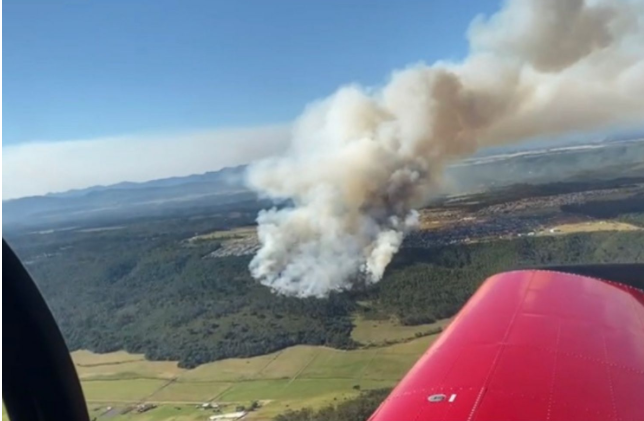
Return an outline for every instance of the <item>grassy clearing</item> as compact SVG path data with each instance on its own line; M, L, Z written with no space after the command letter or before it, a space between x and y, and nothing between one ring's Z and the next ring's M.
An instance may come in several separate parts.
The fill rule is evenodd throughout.
M172 379L186 371L178 367L177 362L149 361L144 360L142 361L135 361L113 364L109 364L88 366L76 365L77 371L79 376L82 380L95 379L123 379L146 378Z
M434 323L414 326L407 326L401 325L399 321L393 319L379 320L369 320L357 315L354 320L354 328L351 335L354 340L366 345L384 345L387 341L392 342L413 339L421 335L425 335L430 332L434 332L438 329L447 325L449 319L440 320Z
M244 419L252 420L263 421L272 419L278 415L290 410L298 410L306 407L319 408L326 406L333 403L338 403L356 397L359 392L352 390L351 392L328 395L317 396L313 398L305 399L283 399L271 402L263 407L258 411L250 414Z
M308 346L301 345L288 348L278 353L275 359L270 362L267 366L257 373L257 378L269 379L292 378L302 371L308 364L312 362L321 351L322 347Z
M197 420L204 421L211 414L197 408L193 405L162 405L150 411L143 413L139 413L134 411L124 414L121 413L128 407L123 405L111 405L115 410L109 414L105 414L107 405L94 405L95 410L89 409L90 419L96 418L97 421L107 420L114 421L127 421L131 420L144 421L167 421L171 420L182 421L190 421Z
M389 387L395 384L395 380L384 381L372 380L342 379L325 379L299 378L292 381L286 380L262 380L237 383L220 397L220 401L236 402L255 401L260 394L264 399L273 401L290 400L298 400L307 401L326 396L328 402L339 395L355 393L358 389L353 386L357 386L361 389L370 389L384 387Z
M344 351L327 348L322 348L315 358L302 372L301 377L306 378L332 378L336 379L357 378L370 362L377 352L375 349L369 350Z
M610 231L632 231L641 230L641 228L631 224L617 221L601 220L597 221L591 221L576 223L558 225L547 229L540 233L540 235L550 235L565 234L589 232Z
M145 359L143 354L131 354L125 351L120 351L103 354L98 354L85 350L78 350L71 354L73 360L76 365L94 365L111 364L135 361L143 361Z
M390 380L394 382L401 378L401 373L406 374L418 359L418 355L414 354L377 353L371 362L362 374L362 379L369 380Z
M141 400L155 392L167 383L167 381L150 379L133 379L129 380L101 380L83 381L82 384L84 394L87 401L135 402Z
M187 406L164 405L142 414L137 413L133 411L122 418L125 420L150 421L184 420L207 420L207 418L210 414L193 407Z
M419 216L419 228L422 230L432 230L451 225L455 222L469 217L463 215L460 211L430 208L428 209L421 209Z
M223 230L215 231L210 233L199 235L192 237L188 240L190 242L215 240L222 239L243 238L256 235L256 227L252 226L247 227L242 227L236 228L229 230Z
M289 396L286 392L286 387L291 380L256 380L254 381L249 381L237 382L221 396L218 400L226 402L248 401L258 399L269 400L281 399Z
M419 358L438 337L440 335L431 335L407 342L384 347L379 349L379 355L386 354L411 355Z
M174 382L153 394L147 400L153 402L170 402L174 401L179 402L207 402L216 398L232 386L234 383L212 382Z
M286 398L291 398L309 399L318 396L323 396L327 395L331 396L337 394L350 393L355 390L353 386L357 386L361 389L371 389L392 386L397 381L379 381L369 380L347 379L298 379L292 382L286 389Z
M277 357L277 353L245 359L229 359L202 365L192 370L187 371L178 378L183 381L197 381L201 380L224 381L237 381L257 378L260 372L272 362Z

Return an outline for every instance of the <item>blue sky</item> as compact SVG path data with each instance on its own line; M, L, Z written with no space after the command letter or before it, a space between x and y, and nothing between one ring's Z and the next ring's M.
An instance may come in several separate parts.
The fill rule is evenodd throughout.
M137 181L202 172L245 162L283 150L288 139L288 125L309 102L332 94L341 85L355 82L369 86L382 85L393 70L422 61L430 63L440 59L459 59L467 55L466 31L472 19L480 13L490 14L500 6L499 1L443 0L398 2L389 0L327 0L323 1L277 0L216 1L212 0L107 0L78 2L7 0L3 2L4 113L3 118L3 199L125 181Z
M463 57L466 51L465 29L477 13L489 13L498 7L498 1L444 0L398 2L387 0L352 1L250 0L244 1L180 0L119 0L76 2L8 0L4 2L4 145L32 141L81 139L137 133L254 126L291 121L310 100L331 94L340 84L355 82L370 85L381 84L392 70L419 61Z

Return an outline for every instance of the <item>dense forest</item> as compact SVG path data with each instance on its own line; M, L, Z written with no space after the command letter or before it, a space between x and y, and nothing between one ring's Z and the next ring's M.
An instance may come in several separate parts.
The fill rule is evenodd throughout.
M88 348L102 353L121 349L145 354L147 358L157 360L179 360L183 367L193 367L202 363L229 357L260 355L297 344L327 345L340 348L349 348L356 346L349 337L352 328L351 317L355 304L347 294L336 294L324 300L277 296L251 278L248 271L249 257L207 258L208 254L218 247L217 241L188 243L185 239L203 231L195 228L212 225L205 220L180 222L164 221L124 228L96 231L59 231L51 233L22 235L8 239L40 288L62 330L70 349Z
M308 408L295 411L290 411L276 417L274 421L366 421L369 417L387 397L391 389L377 389L363 392L357 398L335 405L330 405L316 411Z
M508 270L555 265L644 262L644 235L637 231L627 232L599 232L547 237L525 237L512 240L445 247L437 250L427 249L404 249L394 260L385 278L368 292L378 304L367 308L371 312L397 315L404 324L426 323L454 315L485 279L492 274Z
M505 270L556 264L644 262L644 235L640 232L599 232L547 237L524 237L511 240L455 245L437 248L402 248L378 284L332 295L327 299L300 299L275 295L251 278L247 268L251 256L212 258L207 256L219 247L218 241L186 241L194 235L246 223L245 218L227 218L204 216L200 218L180 218L156 220L98 230L61 230L52 232L15 234L7 238L39 285L59 324L71 349L85 348L100 352L122 349L143 354L153 360L179 360L182 366L189 367L224 358L260 355L298 344L325 345L345 349L360 346L351 339L352 317L358 311L368 318L394 317L409 325L425 323L454 315L487 276ZM614 216L641 225L643 216L629 207L623 215Z

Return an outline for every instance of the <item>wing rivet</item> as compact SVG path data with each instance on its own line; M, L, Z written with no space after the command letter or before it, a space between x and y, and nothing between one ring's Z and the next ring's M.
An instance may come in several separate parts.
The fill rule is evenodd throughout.
M445 400L446 399L446 395L442 394L435 394L428 397L428 401L434 403L441 402Z

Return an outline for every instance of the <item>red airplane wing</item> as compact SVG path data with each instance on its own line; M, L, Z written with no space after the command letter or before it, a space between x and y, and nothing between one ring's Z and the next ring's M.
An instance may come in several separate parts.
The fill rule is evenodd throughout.
M571 421L644 420L644 292L621 284L558 272L530 270L499 274L488 279L468 302L440 337L421 358L371 417L370 421L558 420Z

